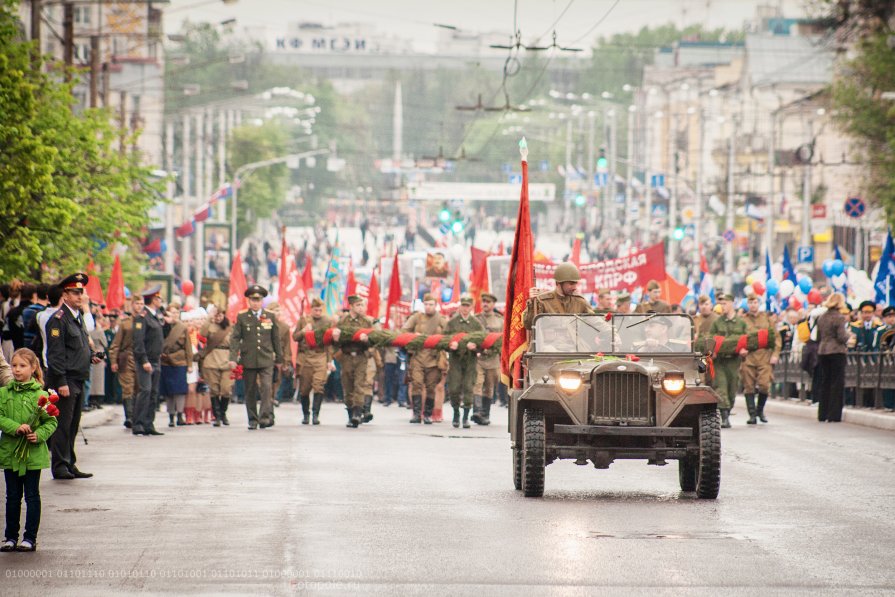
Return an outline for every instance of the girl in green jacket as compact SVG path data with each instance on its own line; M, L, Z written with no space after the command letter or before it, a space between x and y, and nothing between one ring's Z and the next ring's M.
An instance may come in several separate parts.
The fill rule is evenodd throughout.
M0 546L0 551L35 551L37 534L40 521L41 501L39 491L40 470L49 467L49 455L46 442L58 426L56 419L41 408L36 424L29 424L38 408L38 401L47 394L42 387L42 373L36 354L30 350L24 348L16 351L11 360L14 381L0 389L0 467L4 469L6 485L6 518L5 539ZM25 463L25 474L20 476L21 462L14 454L22 435L29 443ZM23 494L27 508L23 541L17 546L20 526L21 504Z

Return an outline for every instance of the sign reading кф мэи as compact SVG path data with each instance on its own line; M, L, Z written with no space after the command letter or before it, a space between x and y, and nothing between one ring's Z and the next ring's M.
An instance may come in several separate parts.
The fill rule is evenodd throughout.
M275 50L297 50L327 52L368 52L367 41L365 38L352 38L340 36L327 37L323 36L309 37L305 38L296 36L291 36L287 37L279 37L275 38Z

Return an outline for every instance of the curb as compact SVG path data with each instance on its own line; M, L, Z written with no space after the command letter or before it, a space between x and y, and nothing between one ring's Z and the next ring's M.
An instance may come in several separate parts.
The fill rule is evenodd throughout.
M856 409L852 407L844 407L843 412L843 422L856 425L889 431L895 431L895 414L891 413L864 409ZM817 420L817 406L808 401L777 399L769 399L765 406L769 412Z
M96 409L82 413L81 422L81 428L85 430L103 426L111 422L115 418L116 413L120 412L121 405L115 404L104 405L102 409Z

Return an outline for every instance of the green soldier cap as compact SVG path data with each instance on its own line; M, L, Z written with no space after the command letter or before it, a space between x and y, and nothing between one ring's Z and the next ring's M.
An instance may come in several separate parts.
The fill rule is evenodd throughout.
M363 299L362 297L355 295L349 295L347 299L349 305L353 305L358 303L362 301Z
M435 302L435 300L434 296L430 293L425 293L422 299L422 302Z
M558 265L554 273L554 279L557 284L565 282L575 282L580 281L581 277L578 268L573 263L565 262Z
M259 285L252 285L245 291L244 296L248 298L257 299L261 299L267 296L268 294L267 290L263 287Z
M481 294L481 298L483 301L486 300L496 303L497 301L497 297L490 293L484 292Z
M322 307L324 306L324 302L319 298L315 297L311 300L310 304L312 308L317 307Z
M467 295L465 295L460 298L460 304L464 306L472 306L474 301L472 297Z
M655 280L650 280L647 284L647 291L651 291L655 289L660 289L660 287L659 283Z
M719 302L720 301L734 301L735 299L733 295L729 293L721 293L718 297Z

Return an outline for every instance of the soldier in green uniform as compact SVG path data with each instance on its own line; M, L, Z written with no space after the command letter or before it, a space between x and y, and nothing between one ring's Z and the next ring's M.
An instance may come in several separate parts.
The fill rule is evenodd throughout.
M117 373L122 392L122 399L125 418L124 425L128 429L132 428L133 402L135 391L135 362L133 350L134 318L141 317L144 307L143 296L137 295L127 300L132 302L131 316L126 314L119 319L119 328L109 348L109 359L112 372Z
M431 416L434 408L436 387L443 377L443 352L435 349L422 348L410 355L409 368L413 414L410 423L418 424L421 420L421 410L423 414L422 423L427 424L432 424ZM442 333L445 325L445 319L437 310L435 299L432 295L427 293L423 296L424 313L414 313L404 324L400 331L422 334L427 336ZM423 403L423 393L424 389L426 394Z
M739 366L741 358L747 355L747 350L743 349L739 355L725 358L720 357L714 360L715 380L714 386L720 398L720 410L723 428L730 428L729 414L734 405L739 382ZM722 294L719 299L719 303L722 307L722 315L711 325L710 336L738 337L746 333L746 323L736 315L736 309L733 296L729 294Z
M477 357L477 371L474 398L474 410L471 420L480 425L490 425L490 410L493 397L499 381L499 362L500 350L478 348ZM483 327L486 333L503 333L504 318L494 311L497 300L495 295L488 293L482 293L481 297L482 311L476 317Z
M299 395L303 413L302 424L308 424L309 413L313 413L313 425L320 425L319 415L324 396L324 387L328 374L335 369L332 359L332 347L328 345L316 345L312 348L306 340L306 333L311 332L316 332L328 329L333 326L333 321L323 313L324 309L324 304L322 300L316 297L311 300L310 315L302 317L297 323L292 335L293 339L298 343L298 369ZM311 396L313 392L313 403Z
M769 329L769 340L774 341L774 349L765 348L750 352L743 360L740 371L749 417L747 424L756 424L756 417L763 422L768 423L764 413L764 409L773 379L773 366L779 361L780 344L777 340L775 319L767 313L760 311L760 300L754 295L749 297L747 302L748 310L743 318L746 324L747 333L751 334L763 329Z
M335 355L341 366L341 379L343 387L345 404L349 419L346 427L356 428L362 423L364 402L364 388L370 356L367 333L360 333L357 339L353 339L353 335L359 330L373 327L373 320L366 315L366 301L361 297L353 295L348 297L349 313L343 316L338 323L339 327L345 330L339 350Z
M530 297L523 315L523 323L526 330L531 330L533 321L536 316L543 313L574 314L589 314L593 313L586 299L576 293L578 284L581 278L579 270L574 264L566 262L558 265L554 273L555 289L545 293L536 288L530 289Z
M670 304L660 299L661 293L661 288L658 282L654 280L650 280L647 284L647 291L644 295L642 300L637 306L634 313L648 313L652 312L659 313L671 313L671 308Z
M263 308L262 300L268 294L265 288L254 284L246 290L245 295L248 299L249 309L239 313L230 337L230 368L235 368L238 362L243 368L243 377L245 388L245 402L248 418L248 426L250 430L274 426L274 413L272 388L273 368L282 366L283 354L280 344L280 336L275 314ZM260 415L258 409L258 396L260 392Z
M712 324L717 320L719 316L714 310L710 297L706 295L700 295L698 298L698 313L694 319L694 325L697 339L701 339L709 336Z
M473 405L473 388L476 376L476 365L475 344L469 341L463 341L466 350L458 350L460 341L451 341L449 345L449 367L447 379L447 386L453 411L453 418L452 425L456 428L460 426L460 413L461 399L463 408L462 421L463 428L470 428L469 417L470 411ZM472 314L473 299L467 295L460 298L460 305L457 312L448 322L445 328L445 333L448 337L461 333L484 332L482 324Z

